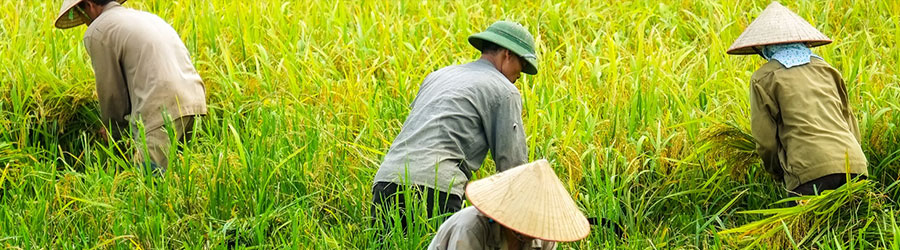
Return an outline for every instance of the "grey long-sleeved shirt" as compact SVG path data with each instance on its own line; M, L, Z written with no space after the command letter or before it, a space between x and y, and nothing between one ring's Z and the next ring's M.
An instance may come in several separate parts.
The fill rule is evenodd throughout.
M374 182L389 182L413 185L421 185L463 197L464 187L474 172L480 168L487 152L491 151L498 171L503 171L527 162L527 152L526 139L522 119L522 103L520 93L512 83L487 60L481 59L471 63L446 67L432 73L425 78L415 99L411 105L412 109L399 134L392 144L374 178Z

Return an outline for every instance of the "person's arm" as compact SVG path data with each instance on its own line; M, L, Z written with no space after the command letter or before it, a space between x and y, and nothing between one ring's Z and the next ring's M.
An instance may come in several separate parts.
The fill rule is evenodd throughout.
M454 230L450 235L445 248L443 249L482 249L485 243L484 242L483 235L478 235L476 230Z
M127 85L122 66L120 63L120 54L117 49L112 45L106 44L91 37L85 37L84 43L91 60L95 75L97 92L100 106L100 116L103 123L112 137L117 140L121 137L120 131L128 128L128 122L125 117L130 111L131 107Z
M833 78L836 83L838 90L844 109L844 114L848 124L849 129L855 138L858 144L861 144L861 137L858 125L857 119L853 113L851 106L850 108L848 93L845 82L843 80L840 76L839 73L835 72L835 77Z
M848 124L852 133L855 137L857 141L857 143L862 144L861 137L858 125L858 123L857 119L853 113L851 108L848 106L847 108L849 113L848 118Z
M547 241L541 241L541 249L552 250L553 250L557 249L557 245L555 242Z
M528 159L525 133L522 118L522 108L521 97L513 93L506 95L506 100L499 100L492 111L493 120L486 122L485 127L488 142L498 173L526 163Z
M458 249L462 250L475 249L484 249L487 238L486 229L484 224L478 220L476 216L473 216L470 210L474 208L464 209L458 212L445 221L439 228L427 249L430 250L443 250Z
M778 151L779 143L775 118L779 113L779 109L776 103L771 99L769 95L756 84L751 84L750 105L751 103L751 128L752 134L756 142L756 149L762 160L765 170L779 180L783 179L783 170L779 160Z

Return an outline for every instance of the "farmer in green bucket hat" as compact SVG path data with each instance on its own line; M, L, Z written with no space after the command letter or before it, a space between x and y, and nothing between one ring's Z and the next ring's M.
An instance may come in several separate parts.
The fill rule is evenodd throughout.
M846 183L848 179L858 176L864 179L867 174L867 161L860 145L860 134L857 122L849 103L847 88L839 72L818 55L813 54L810 48L831 43L830 39L799 16L777 2L773 2L753 21L728 49L727 53L739 55L758 55L767 60L752 76L750 82L750 95L752 134L757 143L757 151L761 157L763 165L776 179L782 180L790 196L817 194L825 190L835 189Z
M491 25L483 32L470 36L467 41L481 52L481 58L473 62L443 68L429 74L422 83L401 130L394 140L374 178L372 212L376 222L389 223L386 212L391 209L399 209L403 229L408 224L403 213L407 203L417 202L405 199L404 193L411 191L417 199L424 198L429 217L458 211L461 207L466 184L480 167L490 149L497 168L500 172L525 163L528 159L525 133L522 120L522 99L515 84L522 72L533 75L537 73L538 67L534 38L521 24L507 21L498 21Z
M106 139L108 135L117 140L121 138L121 130L131 129L136 148L133 161L161 172L167 169L170 139L164 127L165 121L171 121L171 132L176 140L184 141L190 138L195 117L206 114L207 110L204 85L201 78L192 64L187 48L173 28L158 16L145 12L126 8L120 5L126 0L64 0L55 22L56 28L65 29L88 24L83 41L92 62L100 106L100 116L105 127L100 134ZM137 128L143 123L143 133Z

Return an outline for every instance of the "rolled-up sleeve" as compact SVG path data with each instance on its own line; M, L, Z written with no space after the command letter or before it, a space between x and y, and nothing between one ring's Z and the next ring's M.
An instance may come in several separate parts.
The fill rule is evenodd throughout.
M750 97L751 111L751 128L752 134L756 142L756 149L762 160L765 170L774 176L779 180L783 178L783 170L778 155L779 143L775 118L779 113L779 109L776 103L771 99L769 95L756 84L752 84Z
M492 113L495 119L487 122L486 127L487 138L498 172L506 170L523 164L527 162L527 149L525 133L522 118L522 104L520 96L516 93L512 93L506 96L505 100L501 100L496 104Z
M128 122L124 117L130 113L130 103L127 85L122 67L119 62L119 55L118 50L114 45L106 44L93 37L85 37L84 43L92 63L96 80L96 86L100 107L100 116L107 129L115 139L120 138L120 130L128 127Z

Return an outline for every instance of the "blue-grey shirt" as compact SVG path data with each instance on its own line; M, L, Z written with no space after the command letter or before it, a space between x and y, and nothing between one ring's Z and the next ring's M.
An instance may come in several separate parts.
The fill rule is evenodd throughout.
M374 178L374 182L389 182L412 185L421 185L463 197L464 188L474 172L480 168L487 152L491 151L498 171L503 171L527 162L527 152L526 139L522 119L522 101L518 89L487 60L481 59L474 62L442 68L428 75L423 82L416 97L411 105L411 110L400 132L392 144Z

